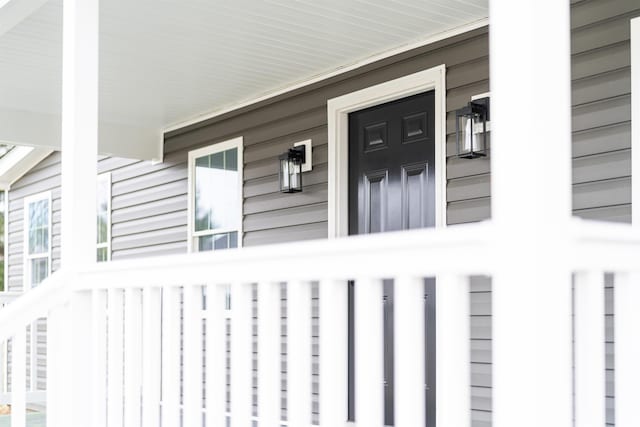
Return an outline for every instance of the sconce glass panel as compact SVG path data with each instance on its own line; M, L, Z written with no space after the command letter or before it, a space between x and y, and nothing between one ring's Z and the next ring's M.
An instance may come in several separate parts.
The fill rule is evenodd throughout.
M471 102L466 106L456 111L456 134L458 157L470 159L487 156L488 146L487 124L488 114L488 97L483 99Z
M304 146L300 146L289 150L285 153L279 156L280 165L279 172L280 191L284 193L293 193L302 191L302 166L305 157Z

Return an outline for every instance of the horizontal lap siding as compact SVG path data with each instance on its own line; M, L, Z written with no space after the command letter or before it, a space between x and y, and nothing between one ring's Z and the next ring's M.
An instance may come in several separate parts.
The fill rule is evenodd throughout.
M585 0L572 5L572 81L573 145L573 206L574 214L583 218L604 220L629 223L631 219L630 92L630 60L629 19L640 15L640 4L633 0Z

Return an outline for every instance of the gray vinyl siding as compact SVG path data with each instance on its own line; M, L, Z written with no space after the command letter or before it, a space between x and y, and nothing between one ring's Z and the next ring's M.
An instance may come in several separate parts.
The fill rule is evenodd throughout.
M243 210L244 246L250 246L327 237L327 123L326 100L444 63L447 67L447 224L457 224L479 221L491 217L490 163L489 159L461 160L455 157L454 111L468 102L471 96L489 91L488 30L481 29L392 57L282 95L167 134L165 141L165 160L160 164L117 158L100 158L98 165L99 171L112 173L112 260L187 252L187 154L191 150L240 136L244 138L244 201ZM572 0L573 211L582 218L624 222L630 222L631 202L630 179L630 60L629 19L640 15L640 4L634 0ZM22 200L24 196L52 189L53 205L53 268L59 268L60 154L52 154L15 184L9 193L8 284L10 290L22 289ZM473 427L491 426L491 284L488 278L473 278L471 288L471 368ZM292 195L278 193L277 157L294 143L311 138L313 145L313 171L304 175L304 192ZM613 279L608 276L606 285L607 423L613 426ZM315 286L313 296L314 411L317 417L318 327L318 294ZM283 416L286 412L286 300L283 292L282 325ZM544 115L527 124L544 138ZM532 153L523 146L523 155L548 156L554 153ZM552 102L554 94L542 94Z
M630 148L631 144L630 101L630 19L640 15L640 3L632 0L586 0L572 4L572 70L573 142L573 207L575 215L588 219L598 219L621 222L631 222L631 163Z

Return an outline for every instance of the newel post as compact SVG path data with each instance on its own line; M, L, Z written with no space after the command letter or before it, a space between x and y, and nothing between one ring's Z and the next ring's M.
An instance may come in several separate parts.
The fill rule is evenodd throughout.
M551 423L556 426L572 426L572 377L571 280L567 256L563 249L568 241L567 226L571 218L571 119L570 86L570 13L568 0L490 0L491 132L492 215L496 228L496 272L493 278L493 412L495 427L533 427ZM523 115L523 104L530 113Z

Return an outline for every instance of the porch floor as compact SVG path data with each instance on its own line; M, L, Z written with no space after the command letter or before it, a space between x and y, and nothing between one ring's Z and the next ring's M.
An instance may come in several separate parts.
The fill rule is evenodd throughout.
M26 416L26 427L46 427L46 413L28 413ZM11 427L11 415L2 415L0 418L0 427Z

